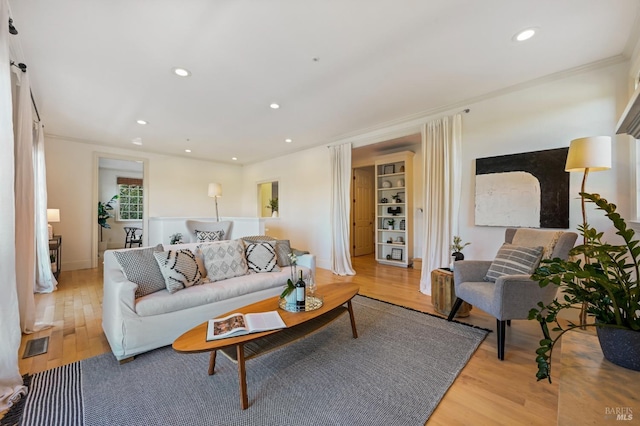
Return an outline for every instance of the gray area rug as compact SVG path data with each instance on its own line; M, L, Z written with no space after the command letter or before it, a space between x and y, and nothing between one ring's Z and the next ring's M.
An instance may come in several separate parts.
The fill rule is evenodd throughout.
M353 340L348 315L344 315L315 334L247 362L248 410L240 410L237 367L224 356L217 356L216 372L212 377L207 374L209 354L178 354L168 346L139 356L132 362L120 366L110 353L78 362L80 374L69 373L71 369L63 367L34 375L21 424L26 426L43 424L80 425L382 425L423 425L486 335L486 331L356 295L353 305L359 336ZM81 398L68 398L79 393Z

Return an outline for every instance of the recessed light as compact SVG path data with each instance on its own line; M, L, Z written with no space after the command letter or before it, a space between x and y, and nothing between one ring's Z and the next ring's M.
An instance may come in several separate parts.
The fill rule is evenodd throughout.
M189 149L185 149L186 154L187 153L191 153L192 151Z
M173 68L172 71L177 75L181 77L187 77L191 75L191 73L189 70L182 68Z
M137 145L139 146L143 144L142 141L142 139L138 137L139 138L135 138L132 140L132 144Z
M148 122L144 120L140 119L136 121L137 123L141 125L145 125L149 123Z
M271 103L270 106L270 108L275 109L279 109L280 107L280 105L276 103Z
M527 40L531 38L536 34L537 30L537 28L528 28L517 33L513 38L516 41L521 42Z
M288 143L292 143L292 139L288 138L284 140L286 141L284 142Z
M233 162L234 161L237 161L237 157L232 157Z

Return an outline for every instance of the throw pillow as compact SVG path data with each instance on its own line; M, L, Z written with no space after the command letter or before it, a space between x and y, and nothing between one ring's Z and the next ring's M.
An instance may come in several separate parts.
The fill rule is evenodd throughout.
M537 267L540 261L542 255L543 247L523 247L505 243L499 250L486 275L483 280L495 282L497 278L506 275L530 275Z
M248 274L248 269L245 257L244 243L239 240L231 240L219 241L214 243L202 244L198 246L203 256L205 267L207 271L207 276L211 282Z
M138 285L134 296L138 298L166 288L164 278L156 261L153 253L163 251L163 246L160 244L155 247L150 247L146 248L121 251L113 251L114 255L120 264L127 279L132 282Z
M163 276L165 280L165 284L169 293L174 293L181 289L202 283L202 277L194 253L187 249L180 249L178 250L171 250L164 252L157 252L153 254Z
M549 231L537 229L520 228L516 230L511 244L515 245L532 247L543 246L543 252L542 259L550 259L552 255L558 240L563 233L563 231Z
M276 272L281 270L277 265L277 259L275 247L273 242L263 242L261 243L245 243L246 247L245 252L247 264L250 270L258 273L265 272Z
M220 241L224 239L224 230L212 231L201 231L197 230L195 231L197 242L209 242Z
M255 236L248 236L242 237L242 240L248 243L258 243L263 242L276 241L277 240L273 237L264 235L259 235Z
M289 254L292 253L289 240L277 240L275 248L276 249L277 261L278 266L282 267L291 266L291 259L289 258Z

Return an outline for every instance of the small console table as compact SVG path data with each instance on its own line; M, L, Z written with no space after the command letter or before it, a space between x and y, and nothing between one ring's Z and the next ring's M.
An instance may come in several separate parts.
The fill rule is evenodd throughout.
M56 279L59 277L61 266L61 255L62 235L55 235L49 239L49 251L52 268L52 272Z

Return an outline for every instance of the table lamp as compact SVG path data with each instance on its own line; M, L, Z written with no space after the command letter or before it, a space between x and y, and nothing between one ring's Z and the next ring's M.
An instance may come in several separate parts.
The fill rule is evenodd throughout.
M216 213L216 218L219 223L218 204L217 199L222 196L222 187L220 183L210 183L208 189L208 196L213 198L215 199Z
M51 223L55 223L60 222L60 213L59 209L47 209L48 232L49 239L52 239L54 234L53 233L53 228L51 224Z

